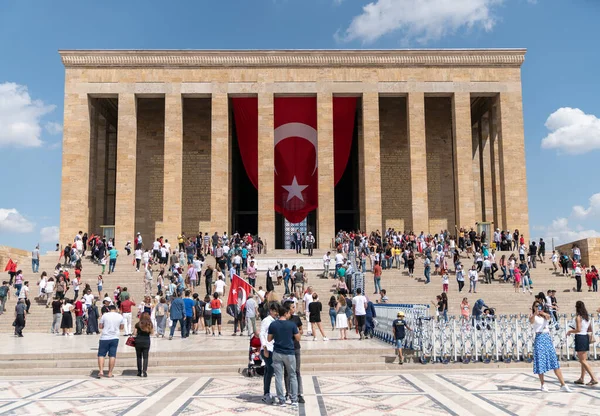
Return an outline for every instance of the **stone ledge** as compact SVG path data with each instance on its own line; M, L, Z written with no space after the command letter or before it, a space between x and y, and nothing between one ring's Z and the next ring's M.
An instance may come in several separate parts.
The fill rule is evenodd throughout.
M64 67L244 67L369 67L422 66L434 67L438 66L495 67L520 67L524 60L526 49L476 49L418 50L228 50L69 50L59 50Z

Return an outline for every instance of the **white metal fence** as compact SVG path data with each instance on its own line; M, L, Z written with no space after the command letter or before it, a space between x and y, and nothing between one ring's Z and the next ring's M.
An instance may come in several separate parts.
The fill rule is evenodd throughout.
M446 321L442 318L430 317L427 305L375 305L377 324L374 335L385 342L393 343L392 323L398 311L403 310L408 324L412 330L406 333L405 348L414 350L422 363L435 362L447 363L452 362L481 362L488 363L492 362L531 361L533 357L533 344L535 336L527 315L503 315L481 320L471 318L451 317ZM550 326L550 334L559 360L571 360L576 358L573 335L567 335L567 331L574 326L574 315L561 314ZM589 359L600 360L600 318L592 315L591 320L596 342L590 345Z

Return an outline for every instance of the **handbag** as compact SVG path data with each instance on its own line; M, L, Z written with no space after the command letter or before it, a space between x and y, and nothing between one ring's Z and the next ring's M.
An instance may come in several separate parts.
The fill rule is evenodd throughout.
M129 336L126 341L126 345L131 347L135 347L135 339L133 336Z

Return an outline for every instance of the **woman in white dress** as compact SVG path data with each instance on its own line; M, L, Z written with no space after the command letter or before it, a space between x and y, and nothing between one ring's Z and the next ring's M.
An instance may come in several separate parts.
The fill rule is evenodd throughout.
M336 328L340 330L340 339L346 340L347 338L348 321L346 313L347 306L345 297L341 295L338 297L336 321Z

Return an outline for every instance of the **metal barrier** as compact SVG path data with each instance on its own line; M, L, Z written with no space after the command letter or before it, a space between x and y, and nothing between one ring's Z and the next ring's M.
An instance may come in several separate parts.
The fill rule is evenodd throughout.
M405 341L406 348L418 350L422 347L421 341L427 337L421 337L421 332L423 328L422 323L431 320L429 313L429 305L423 304L375 304L376 315L375 319L377 323L374 329L374 336L388 343L393 343L394 339L392 324L397 317L397 313L401 311L405 313L405 320L408 325L414 331L407 331Z
M451 316L446 322L443 318L429 317L428 305L375 305L377 323L374 335L385 342L393 343L392 323L400 309L405 312L405 319L412 330L407 332L404 345L406 349L414 350L421 363L480 362L484 363L520 361L531 362L533 358L534 335L527 315L504 315L478 320ZM559 360L576 360L576 355L573 335L567 335L567 331L574 326L575 315L560 314L557 321L550 323L550 334ZM590 345L589 359L600 360L600 317L592 315L590 319L596 342Z

